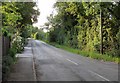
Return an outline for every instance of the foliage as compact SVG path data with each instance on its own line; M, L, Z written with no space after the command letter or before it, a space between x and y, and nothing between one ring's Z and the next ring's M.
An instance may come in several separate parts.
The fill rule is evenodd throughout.
M114 57L114 58L106 54L101 55L101 54L94 52L92 52L82 51L78 49L74 49L70 47L62 45L56 44L58 43L52 43L50 42L48 43L58 48L60 48L73 53L78 54L82 56L89 57L91 58L100 60L105 61L112 61L118 63L120 63L119 59L118 61L119 57Z
M2 66L2 75L3 79L1 80L6 80L8 76L9 72L10 74L10 68L12 63L13 65L14 61L12 57L8 55L8 56L1 57L3 58L2 63L3 61Z
M54 6L54 7L57 11L57 13L56 15L52 15L52 13L48 18L49 22L49 26L50 24L52 26L49 33L49 41L51 42L55 42L61 45L64 45L72 48L76 48L82 51L93 52L93 53L95 52L100 53L100 46L103 45L103 55L107 55L111 57L119 57L120 53L119 51L120 51L119 33L120 29L120 19L118 15L120 14L120 12L118 11L120 8L120 2L105 2L107 3L101 2L79 2L81 3L75 2L56 2ZM94 56L97 58L97 55L91 54L90 55L91 57ZM102 32L100 32L100 29L102 28ZM101 42L102 40L102 44ZM100 27L101 25L101 28Z
M34 27L31 27L33 23L37 22L37 17L39 14L38 9L34 9L34 8L36 5L36 3L32 2L18 2L20 3L16 2L3 2L1 7L0 8L2 8L2 32L3 34L1 35L5 36L10 37L11 42L9 43L11 43L11 47L10 47L8 55L7 54L4 58L3 56L3 79L4 81L6 77L9 72L10 68L10 67L15 61L15 54L18 53L22 52L22 51L24 48L24 46L27 41L26 41L29 36L30 38L32 31L31 33L31 29Z
M13 47L16 51L18 53L22 51L24 46L23 45L22 37L18 34L20 33L16 33L14 38L12 42L11 43L11 47Z

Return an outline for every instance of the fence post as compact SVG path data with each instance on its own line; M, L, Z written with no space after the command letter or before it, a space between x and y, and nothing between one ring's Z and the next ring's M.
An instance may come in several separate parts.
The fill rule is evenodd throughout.
M0 83L2 82L2 36L0 31Z

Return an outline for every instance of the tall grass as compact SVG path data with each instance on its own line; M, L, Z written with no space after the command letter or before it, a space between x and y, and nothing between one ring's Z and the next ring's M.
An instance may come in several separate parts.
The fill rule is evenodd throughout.
M64 45L60 45L55 43L49 43L50 44L58 48L60 48L70 52L75 53L75 54L78 54L82 56L89 57L94 59L103 60L103 61L111 61L112 62L120 63L120 58L119 57L112 57L113 56L107 55L107 54L100 54L96 52L87 52L87 51L82 51L78 49L74 49L70 47L68 47ZM48 43L48 42L47 42Z

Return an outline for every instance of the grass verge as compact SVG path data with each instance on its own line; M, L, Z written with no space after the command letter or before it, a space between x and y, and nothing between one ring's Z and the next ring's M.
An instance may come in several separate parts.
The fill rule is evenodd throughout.
M118 57L113 57L106 54L100 54L95 52L91 52L81 51L78 49L74 49L70 47L68 47L64 45L60 45L56 43L49 43L49 44L54 46L58 48L60 48L73 53L78 54L83 56L88 57L95 59L106 61L112 61L110 62L120 63L120 58ZM47 41L46 43L48 43Z

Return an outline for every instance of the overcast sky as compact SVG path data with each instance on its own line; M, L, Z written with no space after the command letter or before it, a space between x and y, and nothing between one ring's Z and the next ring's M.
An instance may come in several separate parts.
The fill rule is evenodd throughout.
M33 25L38 27L44 25L45 22L47 22L47 16L48 16L52 13L53 9L54 11L53 6L56 1L57 0L38 0L37 5L38 3L38 7L40 11L40 16L38 18L38 22L35 24Z

